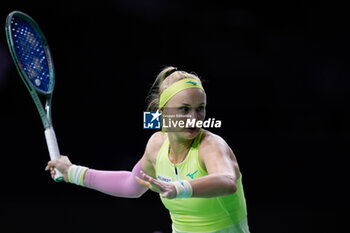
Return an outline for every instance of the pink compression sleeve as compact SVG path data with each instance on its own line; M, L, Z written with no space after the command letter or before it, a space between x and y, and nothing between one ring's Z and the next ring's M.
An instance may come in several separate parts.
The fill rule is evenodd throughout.
M143 179L140 174L141 169L143 172L140 160L133 168L132 172L126 171L102 171L90 169L87 171L86 178L86 187L111 195L119 197L137 198L143 195L148 189L148 188L141 185L136 181L135 176L137 176L142 179Z

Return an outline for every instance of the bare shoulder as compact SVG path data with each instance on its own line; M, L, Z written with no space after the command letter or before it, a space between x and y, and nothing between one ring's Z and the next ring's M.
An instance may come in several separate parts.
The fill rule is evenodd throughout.
M154 177L155 177L155 173L156 161L157 155L163 143L166 138L167 137L160 132L155 132L149 139L147 143L145 151L143 156L141 160L141 165L143 170L148 174Z
M218 150L224 152L232 152L231 148L229 146L225 140L220 136L209 131L204 131L201 141L200 148L203 152L209 151L213 151L213 150L217 151Z
M230 167L239 172L239 170L236 157L234 153L226 141L220 136L211 132L206 130L203 134L199 149L199 161L203 167L205 167L208 172L209 166L208 168L208 163L212 164L217 162L222 163L230 164Z
M157 155L163 143L167 137L165 133L164 135L162 132L157 132L153 134L148 141L146 148L146 154L149 160L150 160L153 162L155 162Z

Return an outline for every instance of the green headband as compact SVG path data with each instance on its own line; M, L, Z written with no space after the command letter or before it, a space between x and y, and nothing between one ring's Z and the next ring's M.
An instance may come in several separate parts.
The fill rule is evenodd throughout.
M174 83L164 90L160 96L159 106L159 110L163 108L165 105L174 95L183 90L191 88L199 88L204 91L204 90L200 82L197 80L193 78L185 78Z

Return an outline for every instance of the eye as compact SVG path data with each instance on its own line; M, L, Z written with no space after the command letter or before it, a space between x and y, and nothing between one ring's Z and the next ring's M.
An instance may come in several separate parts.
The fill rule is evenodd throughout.
M183 106L184 107L180 107L180 110L184 113L188 113L189 111L189 107Z
M205 110L204 106L201 106L197 108L196 107L196 111L199 113L203 112Z

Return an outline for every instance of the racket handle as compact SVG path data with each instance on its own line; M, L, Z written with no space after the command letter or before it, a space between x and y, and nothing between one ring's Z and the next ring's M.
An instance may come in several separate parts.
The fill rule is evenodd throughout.
M51 126L45 129L45 135L48 148L51 161L52 160L56 160L60 158L60 154L56 137L55 133L52 126ZM56 182L60 182L63 181L63 176L61 172L56 169L55 170L55 175L54 179Z

